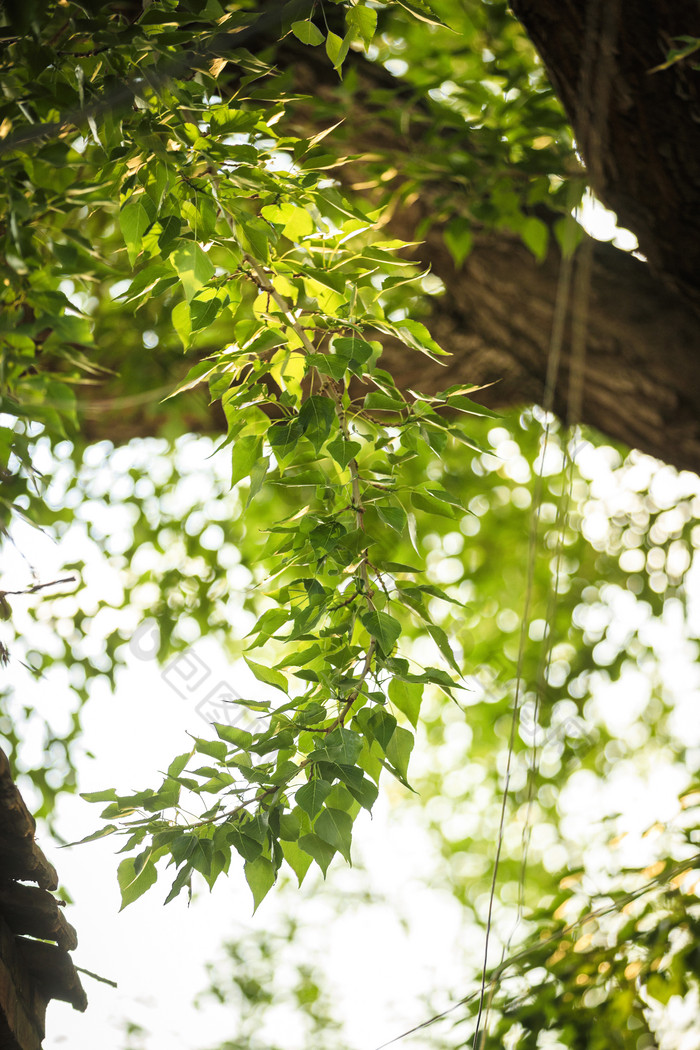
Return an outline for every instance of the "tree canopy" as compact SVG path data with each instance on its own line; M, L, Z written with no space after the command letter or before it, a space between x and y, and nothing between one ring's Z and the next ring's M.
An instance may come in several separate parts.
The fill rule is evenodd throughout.
M241 691L232 680L206 696L201 735L186 741L156 785L124 795L108 785L83 797L101 808L95 837L120 836L118 877L124 907L148 891L168 900L242 868L256 908L286 871L299 883L351 857L353 828L389 778L422 801L447 798L464 814L488 799L458 835L430 817L445 859L444 879L503 958L471 959L473 988L461 1002L461 1045L539 1047L549 1031L565 1046L654 1047L670 999L697 993L697 740L677 724L678 694L664 684L656 623L679 622L688 640L697 636L687 599L700 486L689 472L700 464L697 401L697 5L654 2L637 19L619 3L512 3L476 0L238 3L203 0L91 3L6 4L0 101L2 322L1 528L12 581L0 596L9 631L0 655L50 679L61 666L72 689L70 727L41 724L51 763L26 761L22 743L42 717L8 693L0 729L49 820L60 793L75 789L82 711L98 678L118 684L118 668L144 642L166 665L207 633L244 661L259 686ZM620 763L637 775L661 756L684 770L683 802L643 857L616 863L613 846L598 872L560 817L567 786L612 781ZM588 238L578 221L591 189L639 239L636 255ZM642 666L647 678L634 717L618 726L597 698ZM34 528L58 540L60 594L31 573ZM107 595L90 583L80 545L97 545L113 582ZM415 738L436 765L410 770ZM599 827L600 849L611 838L612 812ZM621 443L666 458L662 469Z

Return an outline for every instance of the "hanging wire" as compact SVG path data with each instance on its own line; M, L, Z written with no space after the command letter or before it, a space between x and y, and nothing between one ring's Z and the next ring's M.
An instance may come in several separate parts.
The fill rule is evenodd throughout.
M562 487L555 524L556 544L552 582L548 598L543 636L544 641L537 667L533 716L533 741L528 756L526 811L523 825L516 919L501 954L502 967L524 915L526 881L536 784L539 776L540 751L537 735L540 712L552 659L555 640L554 628L559 601L559 588L572 493L574 460L579 421L581 417L587 328L587 311L591 278L593 239L587 236L576 255L576 266L569 275L569 282L574 275L571 299L572 331L567 402L568 440L563 440ZM567 235L575 234L576 213L573 208L567 217ZM491 981L486 1011L485 1032L488 1026L488 1015L496 988L496 981ZM552 375L552 384L557 381Z
M573 459L568 453L569 445L565 443L565 456L562 468L562 493L558 503L555 527L557 537L552 580L545 617L544 643L537 669L534 706L532 720L534 737L528 756L526 811L523 825L516 919L508 937L502 948L499 977L503 975L506 959L516 933L523 919L525 903L525 891L536 784L538 780L540 755L537 734L541 704L545 694L545 686L550 668L554 643L555 620L559 602L559 585L571 497L573 478ZM484 1040L488 1029L489 1014L497 985L495 977L490 984L484 1023Z
M565 255L562 260L556 296L552 330L550 339L543 405L546 413L545 424L540 451L540 464L536 479L529 527L526 586L516 666L516 680L496 849L490 889L479 995L479 1003L473 1041L474 1050L479 1050L486 1038L486 1028L480 1045L479 1039L481 1020L484 1012L488 966L488 954L492 929L497 880L504 837L515 743L521 708L524 658L530 624L530 614L534 588L534 577L537 558L537 536L544 485L544 469L552 423L552 410L560 366L571 288L573 266L571 255Z
M551 947L592 921L624 910L629 904L662 885L670 882L679 875L692 869L700 863L700 853L696 853L680 862L666 871L650 879L635 890L630 891L609 904L591 910L547 937L521 950L497 966L491 975L492 982L497 982L508 969L525 961L535 952ZM429 1027L448 1016L458 1009L474 1002L479 994L478 989L445 1009L378 1046L373 1050L383 1050L416 1033Z
M604 117L608 110L612 77L613 50L620 17L621 0L605 3L595 0L587 14L582 56L578 105L580 138L590 146L592 182L602 184L602 163L599 153L603 141ZM498 842L490 895L478 1013L473 1040L473 1050L483 1050L488 1030L488 1012L497 985L492 980L482 1038L479 1042L480 1024L484 1006L488 951L498 867L502 846L512 758L520 706L521 673L536 555L536 526L541 503L544 460L549 432L548 416L532 517L531 542L529 550L528 580L518 654L518 667ZM568 424L578 424L582 411L588 312L593 260L593 239L587 235L578 254L571 307L572 328L567 405ZM564 471L568 480L558 506L558 536L554 578L547 609L545 643L538 672L533 723L536 734L543 687L551 661L560 572L573 476L571 441L565 443ZM562 265L563 276L558 294L549 355L544 408L551 413L560 362L564 323L571 289L571 258L565 255ZM502 963L522 918L535 783L538 775L539 754L535 735L528 778L528 798L523 834L516 923L503 949ZM594 75L595 43L597 34L599 61ZM576 221L571 213L569 224Z

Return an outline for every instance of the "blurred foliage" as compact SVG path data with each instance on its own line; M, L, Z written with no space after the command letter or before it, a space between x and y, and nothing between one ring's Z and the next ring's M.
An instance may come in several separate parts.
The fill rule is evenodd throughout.
M294 1032L294 1042L301 1046L313 1046L323 1050L333 1050L341 1044L338 1038L339 1024L333 1016L333 1004L323 972L299 956L297 945L297 923L287 917L275 931L236 931L235 939L227 941L224 947L226 958L223 964L209 966L211 985L196 1003L203 1006L212 999L226 1006L228 1015L235 1019L236 1035L217 1046L217 1050L284 1050L290 1046L289 1033ZM282 1032L287 1036L282 1043L276 1042Z
M442 356L422 322L436 287L381 230L394 209L420 197L460 266L478 229L513 229L538 259L546 255L551 228L562 242L584 184L563 114L528 42L502 2L230 3L171 0L63 3L4 5L0 125L2 248L0 505L9 582L0 596L7 635L0 653L62 691L64 705L41 715L8 694L0 718L3 745L42 799L37 815L50 816L59 793L75 789L83 707L99 679L117 685L119 667L148 630L163 663L208 633L285 700L220 696L211 701L217 739L199 738L173 761L161 786L124 796L109 788L88 797L107 805L98 835L127 833L119 879L125 906L174 866L171 897L200 877L211 886L233 861L244 866L257 908L284 864L302 881L313 861L324 874L337 854L350 860L353 821L376 801L381 771L393 775L392 796L420 806L444 862L434 880L454 894L480 937L493 904L492 948L481 1046L653 1047L678 998L697 996L697 733L678 724L679 686L669 682L657 639L664 623L698 655L688 586L700 499L697 480L562 430L537 410L494 421L457 387L431 398L403 391L381 365L381 336L399 339L408 353ZM228 950L243 1023L227 1046L254 1045L259 1016L292 996L317 1047L338 1036L319 973L298 963L292 982L277 979L275 942L267 935ZM666 824L650 823L643 849L622 861L611 844L620 818L596 796L606 783L622 793L661 762L682 771L684 800ZM479 1008L479 960L471 955L465 965L457 1033L440 1028L444 1046L472 1038ZM60 543L60 595L35 574L30 525ZM570 817L581 794L601 811L586 842ZM489 888L497 844L502 849L494 899ZM503 836L499 830L504 776L508 785ZM229 998L228 984L214 976L213 994ZM220 425L220 441L193 435ZM347 164L365 180L345 186ZM619 697L637 690L631 715Z

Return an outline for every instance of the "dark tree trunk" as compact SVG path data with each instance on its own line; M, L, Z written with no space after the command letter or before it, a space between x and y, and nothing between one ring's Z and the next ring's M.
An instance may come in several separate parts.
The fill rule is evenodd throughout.
M680 469L700 470L700 323L694 310L654 279L647 264L607 244L594 243L581 384L581 420L613 438L669 462ZM497 409L535 402L543 403L554 312L560 275L560 258L554 249L540 265L515 237L487 235L477 241L461 272L456 272L438 228L430 233L421 253L445 284L448 291L437 307L430 326L436 339L453 353L444 368L396 346L386 348L387 363L401 386L430 392L457 382L494 385L473 395L474 399ZM553 409L566 420L570 403L572 320L569 308Z
M534 0L511 0L512 8L538 50L574 130L596 195L617 214L621 225L633 231L656 276L670 288L700 305L700 78L693 68L697 55L660 70L678 35L700 36L700 5L694 0Z

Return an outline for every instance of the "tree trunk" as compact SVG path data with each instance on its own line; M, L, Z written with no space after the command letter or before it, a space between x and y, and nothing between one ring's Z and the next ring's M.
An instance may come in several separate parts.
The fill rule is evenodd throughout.
M633 231L654 273L672 290L700 305L700 78L693 68L697 55L660 70L677 36L700 36L700 7L695 0L548 0L511 0L512 7L537 49L570 120L586 163L594 192L618 217L620 224Z
M581 375L581 420L611 437L653 455L681 469L700 471L700 327L696 313L654 279L647 264L609 245L595 241ZM561 262L555 249L540 265L517 238L502 234L479 237L462 270L457 272L438 229L431 230L420 254L446 285L446 294L439 302L430 326L436 340L454 355L443 368L400 347L387 347L385 358L400 386L430 392L458 382L494 385L473 395L474 399L497 409L535 402L543 404ZM577 384L576 359L572 365L572 310L576 297L575 291L569 302L559 377L554 394L554 410L565 420L570 413L570 383Z

